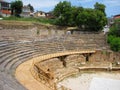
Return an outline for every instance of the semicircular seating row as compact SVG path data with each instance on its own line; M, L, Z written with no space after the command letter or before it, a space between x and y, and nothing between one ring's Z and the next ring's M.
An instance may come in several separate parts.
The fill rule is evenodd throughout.
M98 40L99 40L99 37L97 40L95 38L93 41L87 40L89 41L87 42L82 42L80 38L82 38L81 36L77 36L77 38L73 35L74 36L70 35L72 36L68 37L62 38L64 37L58 38L54 38L53 40L43 41L27 42L21 43L23 42L18 42L5 40L1 40L0 43L0 90L27 90L16 80L14 75L16 67L23 62L32 58L36 57L40 55L50 54L51 53L62 52L68 50L66 51L86 49L92 48L92 49L96 48L96 42L94 42L95 40L100 43ZM102 42L105 40L100 39L101 41ZM84 41L86 39L85 37ZM88 37L86 38L88 39Z

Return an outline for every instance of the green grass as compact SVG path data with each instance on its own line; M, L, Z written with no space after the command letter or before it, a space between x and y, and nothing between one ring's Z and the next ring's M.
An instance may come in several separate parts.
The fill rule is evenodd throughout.
M30 17L29 18L17 17L12 16L10 17L4 17L3 20L7 20L11 21L9 20L13 21L11 20L18 21L26 21L33 22L34 24L34 22L46 24L55 24L55 19L42 18L38 18Z

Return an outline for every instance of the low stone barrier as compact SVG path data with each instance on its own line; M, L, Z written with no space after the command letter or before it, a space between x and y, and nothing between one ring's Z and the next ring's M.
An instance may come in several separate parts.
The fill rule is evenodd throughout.
M120 67L78 67L79 72L82 71L119 71L120 69Z

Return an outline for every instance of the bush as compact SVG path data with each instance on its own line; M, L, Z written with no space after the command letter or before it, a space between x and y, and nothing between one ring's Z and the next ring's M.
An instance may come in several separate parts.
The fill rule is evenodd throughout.
M107 38L107 42L110 43L114 37L115 36L109 35Z
M110 29L109 35L113 35L117 37L120 37L120 26L119 28L120 24L118 23L116 24L114 24Z
M116 51L120 51L120 38L116 37L115 36L113 40L112 38L110 45L112 50Z
M108 35L107 41L110 45L110 46L113 51L117 51L120 52L120 19L117 19L117 21L116 19L114 24L110 29L110 31Z
M108 43L109 43L112 50L115 51L120 51L120 37L112 36L114 35L109 35L107 39Z

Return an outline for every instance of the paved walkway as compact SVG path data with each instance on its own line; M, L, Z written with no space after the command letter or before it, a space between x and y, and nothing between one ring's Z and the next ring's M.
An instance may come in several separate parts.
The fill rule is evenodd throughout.
M61 56L69 55L80 54L91 53L95 53L95 51L93 50L86 50L84 51L75 51L63 52L51 54L41 56L33 59L34 61L34 63L40 62L42 59L42 61L53 58Z
M43 84L39 82L35 79L34 78L31 73L30 70L30 69L32 65L33 60L28 60L30 61L27 61L23 63L19 66L18 67L16 70L16 71L15 75L18 81L29 90L52 90L50 89Z
M30 70L30 69L32 66L34 60L34 63L40 62L40 61L56 57L60 56L69 55L75 54L90 53L95 53L95 51L80 51L78 52L68 52L58 53L45 55L38 57L34 58L23 63L17 67L15 75L18 81L24 86L28 89L31 90L51 90L51 89L47 87L43 84L39 82L35 79L34 78L31 73Z

